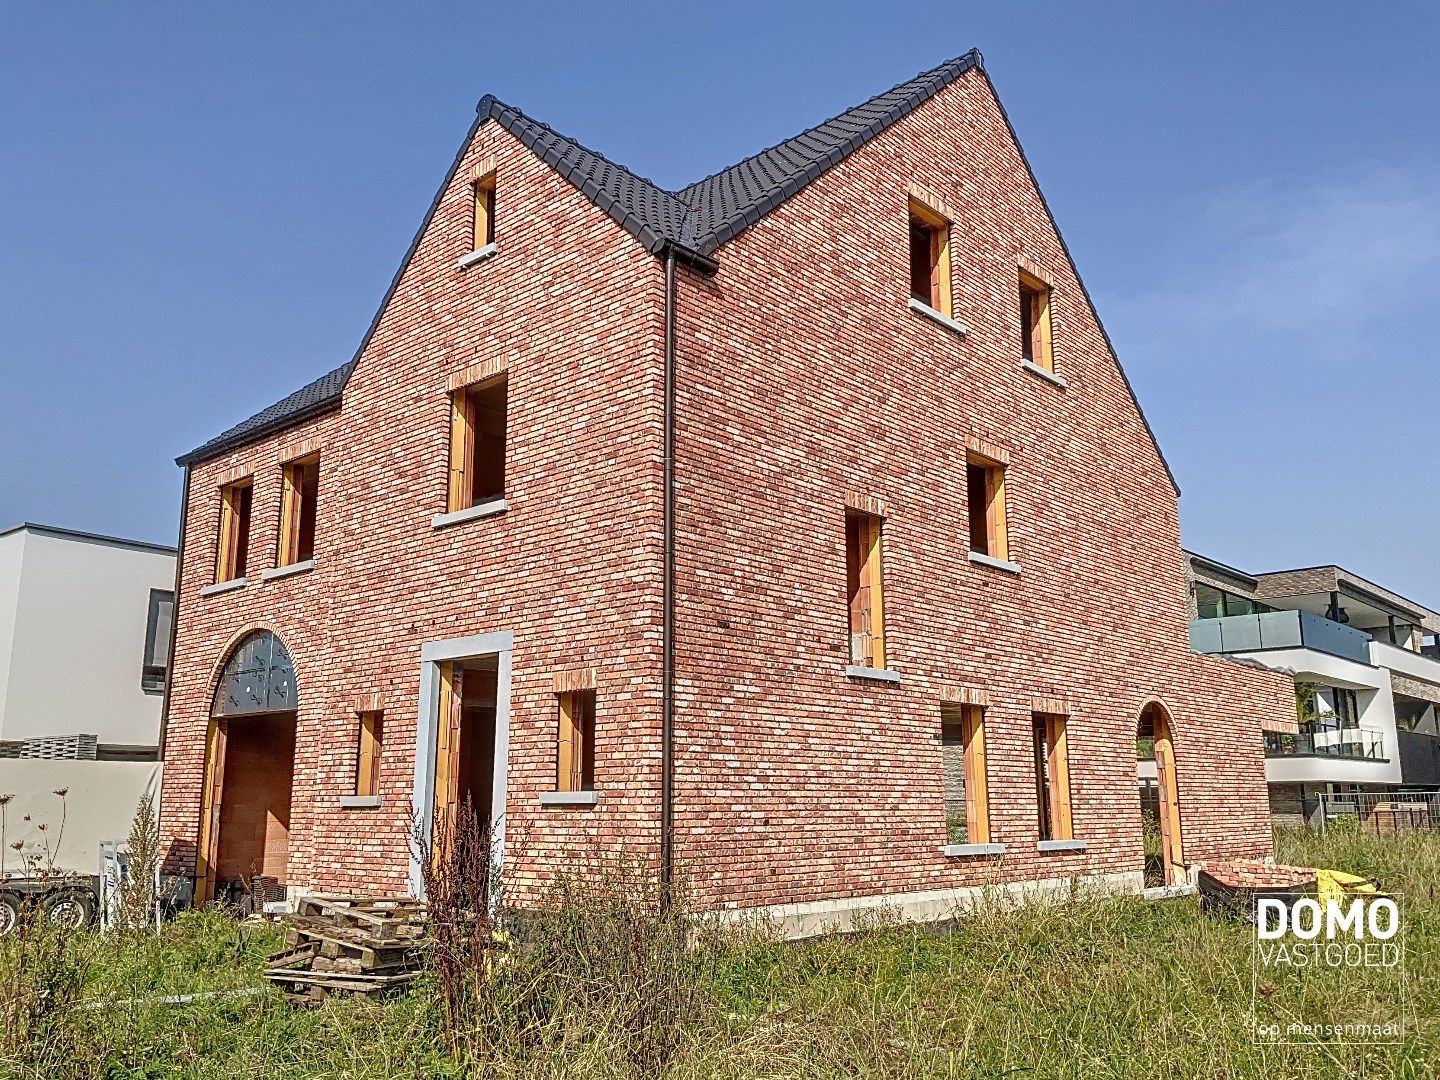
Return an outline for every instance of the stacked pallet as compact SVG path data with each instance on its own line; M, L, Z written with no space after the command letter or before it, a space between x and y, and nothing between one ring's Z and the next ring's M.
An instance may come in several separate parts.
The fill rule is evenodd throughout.
M424 902L412 899L330 895L319 895L302 898L296 913L283 917L286 925L286 949L270 957L264 978L280 985L298 1000L317 1001L336 991L378 994L399 988L418 977L423 960L426 924Z

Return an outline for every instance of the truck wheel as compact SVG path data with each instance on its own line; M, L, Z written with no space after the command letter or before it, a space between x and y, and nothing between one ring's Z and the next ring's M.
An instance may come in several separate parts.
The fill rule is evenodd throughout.
M18 898L11 894L0 894L0 937L4 937L13 932L18 923L20 916L20 903Z
M95 915L95 905L93 897L87 892L70 890L53 893L46 897L42 905L45 916L52 924L67 930L77 930L91 924Z

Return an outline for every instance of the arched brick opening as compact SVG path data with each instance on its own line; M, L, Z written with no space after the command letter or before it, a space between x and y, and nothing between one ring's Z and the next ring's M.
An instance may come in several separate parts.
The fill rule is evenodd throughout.
M1140 792L1145 839L1147 885L1179 883L1183 870L1183 845L1179 805L1174 725L1170 710L1158 699L1152 699L1142 707L1137 724L1137 755L1142 763ZM1153 761L1154 771L1153 779L1146 776L1145 761Z
M195 889L197 903L219 899L259 904L279 897L287 881L298 693L293 661L281 638L266 628L247 633L233 645L215 677L208 725Z

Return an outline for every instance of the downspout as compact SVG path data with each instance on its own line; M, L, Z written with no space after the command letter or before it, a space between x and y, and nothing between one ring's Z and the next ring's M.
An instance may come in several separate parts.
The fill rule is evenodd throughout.
M159 760L163 763L171 702L175 652L178 633L178 618L180 607L180 593L185 547L187 513L192 467L187 464L184 473L173 591L172 612L172 623L167 652L166 681L163 694L158 749Z
M663 517L662 657L661 838L661 910L668 910L671 900L673 865L673 765L675 617L674 612L675 536L675 316L676 302L675 251L670 247L665 256Z
M669 243L664 250L665 281L664 348L664 535L662 611L662 645L661 862L661 908L668 909L672 899L674 852L674 748L675 617L676 509L675 481L676 397L676 264L678 259L705 276L713 276L720 268L715 260L681 244Z

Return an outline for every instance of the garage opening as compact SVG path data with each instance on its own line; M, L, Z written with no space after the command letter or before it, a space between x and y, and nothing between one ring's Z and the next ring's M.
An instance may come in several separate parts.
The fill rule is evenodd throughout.
M266 630L249 635L234 649L219 678L209 719L195 894L197 903L219 900L258 908L261 903L283 899L287 883L298 698L292 660L281 639Z

